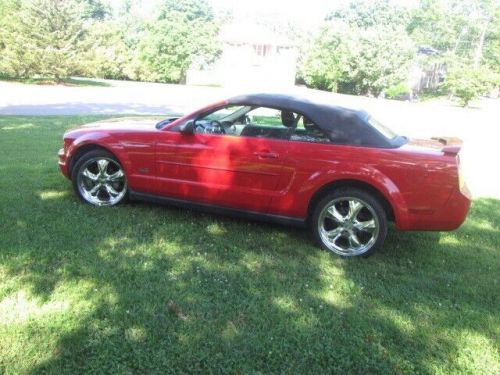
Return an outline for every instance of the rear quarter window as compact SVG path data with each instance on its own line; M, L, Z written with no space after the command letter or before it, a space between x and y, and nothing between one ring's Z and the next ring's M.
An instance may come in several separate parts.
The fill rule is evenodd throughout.
M370 125L374 128L385 137L390 140L395 138L397 135L396 133L376 119L370 116L367 121Z

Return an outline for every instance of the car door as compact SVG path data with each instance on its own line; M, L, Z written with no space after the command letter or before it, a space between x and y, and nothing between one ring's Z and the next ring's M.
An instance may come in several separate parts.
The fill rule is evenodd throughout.
M172 131L162 131L156 145L156 171L158 178L158 194L201 203L212 204L238 209L260 212L266 212L273 197L279 194L282 169L287 152L287 139L271 137L246 136L239 131L223 134L196 131L193 135ZM249 125L243 123L240 128Z
M321 177L319 173L324 167L326 162L331 162L336 154L328 137L316 124L302 115L299 115L297 123L290 137L287 155L283 162L283 166L282 177L280 181L282 188L280 192L271 202L269 208L269 212L276 215L295 217L305 217L309 203L310 191L314 186L317 179Z

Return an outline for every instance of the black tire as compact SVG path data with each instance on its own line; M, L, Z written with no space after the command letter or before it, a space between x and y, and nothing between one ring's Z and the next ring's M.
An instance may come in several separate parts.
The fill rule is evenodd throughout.
M387 215L378 199L368 192L357 188L338 188L325 196L315 205L310 224L316 242L324 249L332 252L343 257L369 256L383 245L387 232Z
M127 200L128 194L128 187L126 175L119 161L110 153L101 149L95 149L86 153L77 160L71 172L71 178L74 191L83 202L96 206L115 206Z

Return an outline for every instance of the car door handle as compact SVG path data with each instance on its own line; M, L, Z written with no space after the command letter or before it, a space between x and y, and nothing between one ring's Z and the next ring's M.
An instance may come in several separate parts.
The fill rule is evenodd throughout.
M254 152L254 155L260 158L273 159L277 159L279 156L279 154L268 151L257 151L259 152Z

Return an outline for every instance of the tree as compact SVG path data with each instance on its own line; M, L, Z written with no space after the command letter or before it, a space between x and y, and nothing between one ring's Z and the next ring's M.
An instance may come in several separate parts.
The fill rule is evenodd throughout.
M105 19L111 15L111 7L107 1L99 0L77 0L82 5L83 9L82 17L86 19L100 20L101 21Z
M366 29L377 26L392 27L398 29L407 25L410 14L407 9L403 8L396 3L389 0L375 0L368 2L365 0L351 0L347 4L326 16L325 20L334 23L342 22L352 27L360 29Z
M213 10L207 2L206 0L163 0L159 8L159 20L172 19L176 19L180 21L212 22L214 19Z
M409 76L409 71L412 64L432 66L441 65L447 66L450 71L457 69L465 64L468 68L482 72L467 74L467 82L488 75L488 81L494 81L500 72L500 8L496 0L421 0L418 7L402 8L395 1L385 0L374 0L369 2L360 0L352 0L327 16L325 26L305 50L300 61L299 75L309 85L317 88L355 94L375 94L394 85L400 88ZM415 57L418 46L437 51L433 55ZM481 82L476 82L478 87L483 87ZM454 82L462 81L454 78Z
M460 66L450 71L447 76L444 84L446 89L453 95L459 99L462 106L467 107L470 101L485 93L492 88L493 85L491 72L484 70L474 69L469 66Z
M459 44L462 37L463 29L457 19L457 14L451 11L453 10L447 5L450 3L443 0L421 0L420 6L412 11L406 29L409 34L418 46L422 46L431 47L439 51L444 52L458 48L457 42Z
M217 38L218 28L214 21L211 9L204 0L165 0L160 7L159 19L149 26L149 32L143 41L141 47L141 55L153 73L153 78L160 81L177 83L185 80L187 70L193 63L204 64L212 61L219 55L220 51Z
M377 95L386 88L400 83L408 78L410 67L414 57L416 49L413 43L406 33L404 26L408 17L406 10L390 5L389 1L379 0L369 4L356 0L339 9L327 17L327 21L321 32L312 42L310 46L305 52L300 65L299 72L306 83L312 87L354 94L368 94Z
M491 16L485 36L484 47L482 53L482 63L486 65L491 69L497 74L500 74L500 6L495 7L497 8L491 11Z
M340 33L333 32L330 28L324 27L319 35L311 41L310 48L301 54L302 58L299 62L299 73L304 81L307 85L321 90L338 91L338 84L341 79L346 61L347 54L346 45L343 41Z
M136 79L139 77L128 77L127 70L132 61L131 51L125 43L120 25L113 22L96 22L88 32L88 39L92 41L92 47L83 52L81 56L82 62L79 73L84 76L113 79L117 79L132 78Z
M386 27L381 26L362 30L354 30L349 33L348 46L349 55L341 83L343 91L355 94L371 94L377 97L384 89L408 80L409 72L415 56L416 49L412 41L402 30L394 32Z
M450 57L450 61L466 59L477 69L482 63L483 55L490 56L500 53L499 38L500 8L495 0L422 0L419 7L412 11L407 28L408 33L418 45L432 47Z
M2 53L2 61L3 69L8 73L17 77L29 77L36 75L54 78L57 82L77 71L83 36L83 23L80 16L82 9L80 4L72 0L33 0L23 4L7 26L3 38L5 47Z
M419 8L413 11L407 30L417 44L429 46L434 48L441 52L438 58L448 66L449 72L444 87L460 99L463 105L467 105L469 101L483 93L489 85L498 85L497 81L500 65L500 8L496 0L422 0Z
M5 51L7 40L7 34L11 21L11 15L16 13L19 8L19 1L15 0L0 0L0 75L4 75L7 74L7 67L5 61Z

